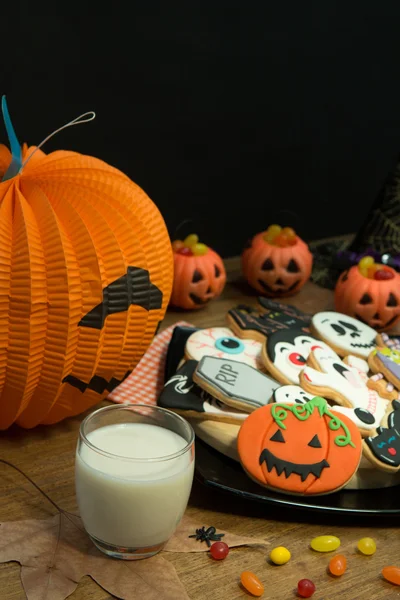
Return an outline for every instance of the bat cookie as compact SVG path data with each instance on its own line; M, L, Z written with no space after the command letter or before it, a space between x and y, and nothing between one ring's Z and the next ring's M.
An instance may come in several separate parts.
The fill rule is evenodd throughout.
M229 358L249 365L255 368L263 369L261 358L261 352L262 344L254 339L238 339L230 329L223 327L214 327L212 328L200 329L189 336L186 342L185 351L185 355L188 360L194 360L198 361L204 356L214 356L218 358Z
M304 404L272 403L258 409L249 415L240 428L238 436L238 451L241 464L248 475L258 483L273 490L296 495L315 495L328 494L344 487L350 480L359 467L362 451L362 441L358 428L348 417L335 412L322 397L314 397Z
M300 385L303 389L311 394L317 394L339 405L355 409L363 409L373 416L365 419L364 425L360 429L362 435L367 436L380 425L391 408L391 402L381 397L375 390L368 388L368 378L364 370L352 365L341 360L339 356L331 349L314 349L308 359L307 364L301 372L300 377ZM353 363L358 365L359 361Z
M268 403L272 393L280 384L249 365L231 360L205 356L199 362L193 374L193 380L205 391L225 404L229 406L248 413Z
M375 348L376 344L377 332L366 324L352 317L333 311L318 312L312 317L311 328L312 333L332 347L335 352L341 356L346 356L350 354L363 358L367 358L370 352Z
M197 361L191 360L185 362L182 366L166 383L158 399L158 406L168 409L187 418L191 418L203 420L212 420L235 424L240 423L246 418L248 414L227 406L208 393L193 381L193 374L197 365Z

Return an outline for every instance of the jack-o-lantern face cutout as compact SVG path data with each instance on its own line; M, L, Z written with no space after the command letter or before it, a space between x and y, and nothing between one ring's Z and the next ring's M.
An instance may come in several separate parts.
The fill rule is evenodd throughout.
M196 244L192 247L186 246L174 246L178 241L173 243L174 255L174 283L170 303L173 306L185 309L197 309L201 308L211 300L219 296L223 291L226 281L226 273L222 259L215 251L202 244ZM196 254L196 247L200 245L200 250L203 254Z
M337 311L354 317L373 328L378 332L389 331L400 320L400 276L395 270L385 266L382 270L386 275L387 279L380 280L364 276L357 265L341 274L335 289L335 307Z
M238 437L238 449L241 463L247 473L261 485L287 493L307 495L327 494L343 487L351 478L357 469L361 458L362 444L361 436L355 424L350 419L331 410L323 398L316 397L305 404L270 404L251 413L241 427Z
M297 293L310 277L312 265L312 256L306 244L298 237L295 244L287 247L275 246L265 241L264 234L260 233L254 237L249 247L245 249L242 255L242 265L243 273L249 284L263 295L273 297L280 297L289 296Z

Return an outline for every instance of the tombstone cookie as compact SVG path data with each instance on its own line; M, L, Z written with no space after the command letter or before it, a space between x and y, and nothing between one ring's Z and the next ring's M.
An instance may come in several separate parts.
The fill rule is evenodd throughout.
M206 356L199 361L193 375L194 381L203 389L211 395L229 406L248 413L268 403L272 393L278 387L279 383L249 365L232 360Z
M233 408L229 407L218 400L196 384L193 380L193 374L198 363L194 360L190 360L185 362L171 378L166 382L158 399L158 405L188 418L220 421L224 423L241 423L247 416L247 414Z
M323 398L316 397L304 404L269 404L251 413L241 426L238 435L238 450L242 466L250 477L263 486L289 494L304 495L318 495L331 493L344 487L357 470L361 458L362 442L358 427L346 416L337 414Z
M318 312L312 317L311 330L313 334L331 346L334 351L341 356L346 356L350 354L363 358L367 358L370 352L375 348L376 344L377 332L369 326L354 318L334 311Z
M378 347L371 352L368 358L368 363L371 369L375 373L382 373L385 378L399 390L400 388L400 351L386 347Z
M262 344L254 339L238 339L230 329L224 327L215 327L197 330L186 340L185 352L186 358L198 361L204 356L214 356L218 358L229 358L249 365L255 368L263 369L261 358L261 352Z

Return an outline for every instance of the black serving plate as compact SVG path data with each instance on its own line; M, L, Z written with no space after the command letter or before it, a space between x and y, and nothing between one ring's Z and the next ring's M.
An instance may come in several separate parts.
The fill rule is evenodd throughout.
M285 495L273 492L253 482L245 473L239 463L225 456L197 438L196 443L196 477L203 485L249 500L282 507L290 506L291 510L295 509L324 512L347 514L382 516L400 516L400 485L389 488L372 490L344 490L329 495L309 497Z

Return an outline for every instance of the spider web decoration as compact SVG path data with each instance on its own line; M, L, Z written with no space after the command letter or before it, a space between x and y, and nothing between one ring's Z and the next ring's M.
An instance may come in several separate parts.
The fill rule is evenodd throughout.
M388 176L362 226L350 246L350 250L359 251L363 251L369 247L379 252L400 253L400 159L393 170Z

